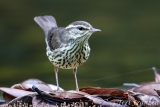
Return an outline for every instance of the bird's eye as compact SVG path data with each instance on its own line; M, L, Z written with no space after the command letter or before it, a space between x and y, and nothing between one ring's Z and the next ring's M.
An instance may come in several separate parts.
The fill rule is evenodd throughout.
M81 27L76 27L80 30L87 30L85 28Z

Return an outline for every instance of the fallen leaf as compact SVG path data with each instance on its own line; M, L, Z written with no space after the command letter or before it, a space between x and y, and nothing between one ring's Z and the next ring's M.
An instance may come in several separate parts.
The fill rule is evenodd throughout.
M7 103L15 98L23 96L30 94L36 93L34 92L27 91L23 90L15 89L10 88L0 87L0 90L4 92L3 97L6 102Z
M160 83L152 82L148 83L149 84L145 83L145 85L141 85L140 87L135 87L131 89L128 89L133 91L136 92L140 92L144 94L151 95L158 95L156 91L153 89L160 90Z
M127 97L125 96L124 95L124 91L116 88L107 88L93 87L86 87L84 88L80 88L80 91L87 93L91 95L96 95L103 98L114 97Z
M132 92L132 95L130 94L135 100L139 105L140 106L154 107L160 107L160 100L158 96L152 95L148 95L138 92Z

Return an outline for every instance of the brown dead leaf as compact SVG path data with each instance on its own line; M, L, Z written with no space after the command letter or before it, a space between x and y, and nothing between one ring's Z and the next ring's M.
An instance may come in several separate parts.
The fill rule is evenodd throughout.
M87 93L91 95L96 95L103 98L114 97L127 97L124 95L124 91L116 88L107 88L93 87L87 87L83 88L80 88L80 91Z
M126 107L126 105L122 105L115 103L106 101L98 97L96 97L89 95L85 95L85 97L93 101L94 104L102 106L111 107Z
M127 105L123 105L115 103L117 101L124 101L122 100L123 98L127 99L126 95L125 95L123 90L118 89L114 88L109 88L91 87L81 88L80 91L76 91L72 90L68 91L61 91L59 92L52 90L52 87L54 87L54 85L48 84L36 79L30 79L18 84L16 84L11 87L13 88L7 88L1 87L0 90L2 90L4 93L4 98L8 104L8 105L21 104L21 106L24 105L28 104L28 106L31 105L35 105L39 107L50 106L56 105L61 106L61 104L66 105L64 104L69 105L76 106L80 104L84 105L83 104L91 106L96 105L111 107L124 107ZM102 99L104 98L110 98L110 100Z
M67 102L71 102L75 101L73 102L79 101L87 98L84 97L84 96L89 94L82 92L79 91L79 92L72 90L69 91L57 92L45 92L47 91L43 92L43 94L44 96L50 99L54 99L58 101L60 100L64 102L64 101Z
M7 103L15 98L20 97L26 95L35 93L36 92L31 92L23 90L15 89L10 88L0 87L0 90L4 92L3 97L4 99Z
M145 85L142 85L139 87L132 88L131 90L135 92L139 92L149 95L158 95L156 91L153 89L160 90L160 83L152 82L148 83L149 84L145 83Z
M158 73L156 68L155 67L151 68L153 69L155 76L155 82L148 82L139 84L138 87L134 87L128 90L131 91L138 92L149 95L158 95L156 91L153 89L160 90L160 74Z
M51 84L48 84L40 80L36 79L29 79L21 83L13 85L11 88L8 88L0 87L0 90L4 92L3 95L4 99L7 103L15 98L16 98L26 95L34 93L32 89L33 84L34 85L40 89L40 90L44 91L51 92L55 91L55 88L57 91L57 87ZM63 89L60 90L63 91Z
M57 86L50 84L48 84L38 79L30 79L26 80L21 83L13 85L11 88L18 89L27 90L28 91L32 91L32 86L34 85L40 89L41 90L50 92L55 91L57 90ZM63 91L62 87L61 89L60 87L61 91Z
M72 91L56 92L49 93L45 91L46 92L40 91L42 92L41 95L38 95L37 93L24 96L20 97L15 99L8 103L10 104L7 105L13 105L18 103L16 102L21 102L21 104L25 105L27 103L28 105L32 105L40 107L49 106L53 106L57 105L58 106L63 105L67 105L63 107L70 106L78 106L79 104L83 104L87 107L90 105L91 106L96 105L98 105L110 107L125 107L125 106L118 104L110 102L108 102L98 97L92 96L86 93L82 92ZM90 104L89 103L89 102L93 102Z
M16 98L16 97L13 96L9 94L4 92L3 94L3 98L5 101L7 103Z
M29 106L34 107L32 103L33 103L32 100L33 97L37 95L37 93L33 93L35 94L31 94L24 96L18 97L9 102L8 105L10 107L10 106L13 107L31 107ZM35 107L37 107L36 105Z
M97 97L90 95L87 93L79 91L79 92L71 90L71 91L62 92L58 93L55 93L54 98L57 97L62 98L66 103L66 99L68 102L70 99L70 102L81 101L86 101L87 99L92 101L95 105L98 105L110 107L125 107L122 105L110 102L108 102L99 97Z
M128 92L129 96L129 98L132 98L132 101L137 103L139 107L140 106L155 107L160 107L160 100L158 96L152 95L147 95L139 92L135 92L131 91L133 92Z

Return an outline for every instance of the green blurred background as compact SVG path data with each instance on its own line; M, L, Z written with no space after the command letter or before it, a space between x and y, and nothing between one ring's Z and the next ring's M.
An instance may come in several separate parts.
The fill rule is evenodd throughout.
M29 0L1 0L0 3L0 64L0 86L10 87L12 85L29 78L37 78L49 83L55 84L54 67L49 61L46 55L46 45L44 41L44 34L41 28L34 22L33 17L41 15L54 15L59 26L66 26L74 21L81 20L87 21L93 25L93 27L101 29L102 31L92 35L89 41L91 49L91 53L88 61L78 68L78 77L79 87L91 86L110 87L121 87L124 82L134 82L138 83L146 81L153 81L154 79L153 71L150 68L154 66L158 68L160 61L160 12L160 1L156 0L153 1L149 0L103 0L99 1L83 0L78 1L74 0ZM59 78L60 86L65 89L75 89L75 84L72 70L64 70L60 69L59 74Z

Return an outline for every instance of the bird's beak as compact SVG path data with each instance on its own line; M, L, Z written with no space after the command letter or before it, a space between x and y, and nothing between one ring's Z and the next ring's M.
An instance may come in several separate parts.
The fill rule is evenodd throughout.
M89 31L93 33L95 32L102 31L100 29L93 28L89 30Z

